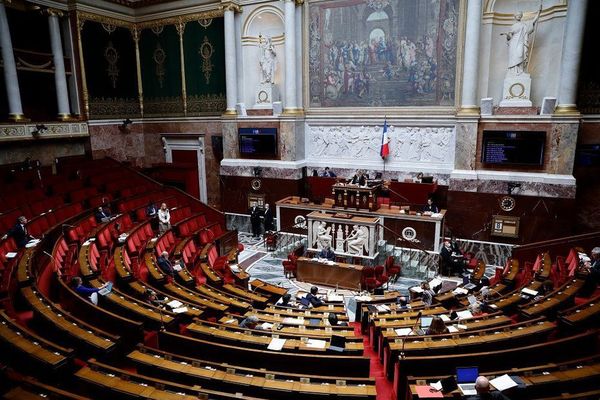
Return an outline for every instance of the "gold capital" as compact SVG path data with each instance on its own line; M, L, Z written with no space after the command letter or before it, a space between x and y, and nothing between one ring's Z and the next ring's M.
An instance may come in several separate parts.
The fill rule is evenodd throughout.
M59 17L59 18L64 16L64 12L60 10L52 8L48 8L42 11L42 13L44 13L48 15L49 16L54 16Z
M458 110L457 115L460 116L479 116L480 112L480 108L476 106L465 106L467 107L462 107Z
M233 2L229 1L223 1L221 4L220 8L224 11L231 11L235 12L240 13L242 10L241 6Z
M576 106L572 105L559 105L555 108L554 113L554 115L561 116L578 116L581 114L580 113Z

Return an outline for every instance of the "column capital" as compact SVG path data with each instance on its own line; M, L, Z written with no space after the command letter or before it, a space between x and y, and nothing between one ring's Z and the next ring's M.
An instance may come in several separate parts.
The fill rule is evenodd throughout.
M300 6L304 4L305 0L295 0L295 2L296 6Z
M224 11L231 11L235 13L239 13L242 12L242 7L238 4L232 1L228 0L222 0L220 8Z
M58 17L62 17L64 16L64 12L60 10L52 8L47 8L42 11L43 14L45 14L49 16Z

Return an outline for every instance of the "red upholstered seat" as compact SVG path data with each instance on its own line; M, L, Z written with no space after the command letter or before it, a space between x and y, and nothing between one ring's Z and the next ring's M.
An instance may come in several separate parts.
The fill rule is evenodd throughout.
M370 291L378 287L378 282L375 276L375 270L372 266L368 266L363 269L362 276L362 287L367 290Z
M389 279L387 275L385 274L385 270L384 266L379 265L375 267L375 278L377 281L377 287L381 286L387 283Z
M401 273L401 264L394 264L395 258L394 260L394 256L389 256L386 258L385 265L385 270L386 274L390 279L394 277L397 278Z
M282 263L284 268L284 275L287 277L296 277L297 265L297 256L293 253L289 253L288 256L288 260L284 260Z

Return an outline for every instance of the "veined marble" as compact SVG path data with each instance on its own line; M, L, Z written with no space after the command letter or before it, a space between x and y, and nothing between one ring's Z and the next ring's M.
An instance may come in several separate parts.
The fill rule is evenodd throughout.
M232 159L224 159L221 161L220 174L227 176L237 176L254 177L254 170L257 166L261 168L261 178L267 178L297 180L302 179L302 168L305 164L301 162L290 162L270 160Z

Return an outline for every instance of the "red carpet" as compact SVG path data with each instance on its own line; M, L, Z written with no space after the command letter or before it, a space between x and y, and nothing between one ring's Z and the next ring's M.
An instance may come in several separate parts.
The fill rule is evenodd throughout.
M364 351L364 355L371 358L370 371L370 376L375 379L377 395L377 400L392 400L392 383L385 378L383 369L383 365L379 361L377 353L371 347L367 336L363 336ZM361 336L360 327L360 323L355 322L351 323L355 330L355 334Z

